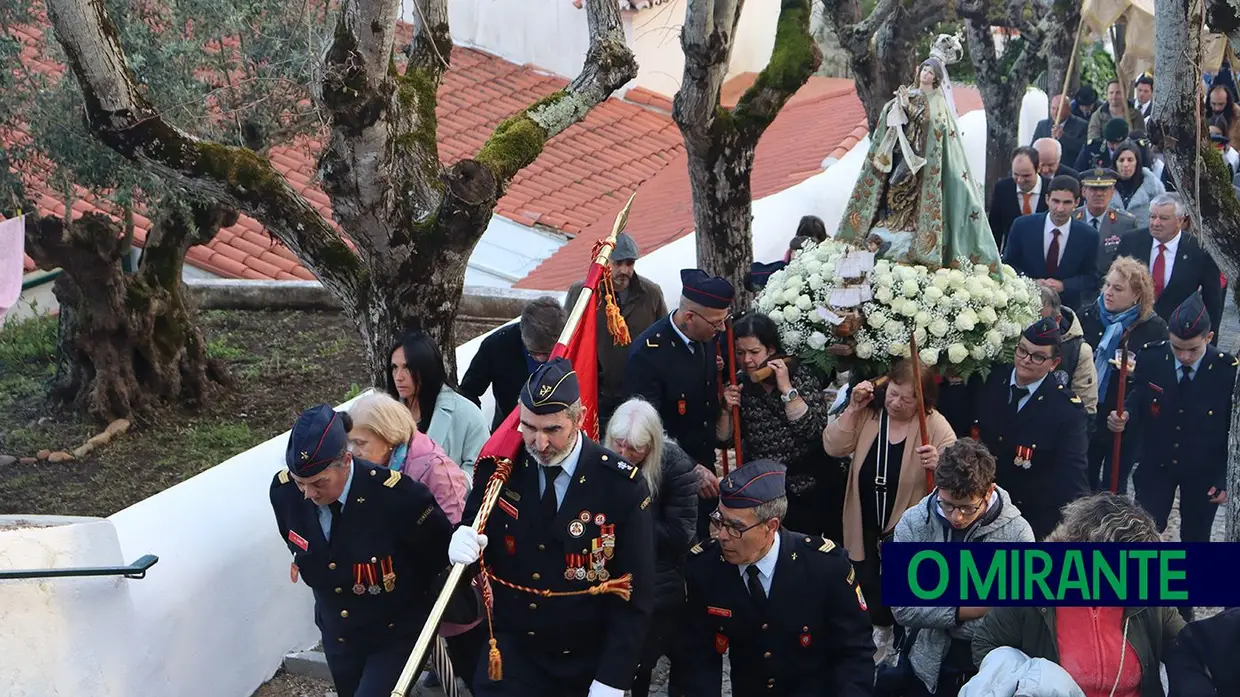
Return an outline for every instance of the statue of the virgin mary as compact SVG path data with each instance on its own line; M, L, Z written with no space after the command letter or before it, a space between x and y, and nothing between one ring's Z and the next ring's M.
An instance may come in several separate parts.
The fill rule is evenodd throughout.
M871 145L835 239L860 244L895 262L941 267L963 258L997 271L1000 256L988 223L979 182L969 170L946 66L960 59L962 51L959 41L951 35L938 35L928 57L919 67L914 87L900 87L894 98L884 106L872 135Z

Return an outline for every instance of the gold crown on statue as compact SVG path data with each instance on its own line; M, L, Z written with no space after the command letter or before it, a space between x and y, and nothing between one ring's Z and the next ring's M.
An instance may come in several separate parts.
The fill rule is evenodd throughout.
M959 61L963 54L963 49L959 39L955 35L941 34L936 37L929 53L930 58L936 59L944 66L953 64Z

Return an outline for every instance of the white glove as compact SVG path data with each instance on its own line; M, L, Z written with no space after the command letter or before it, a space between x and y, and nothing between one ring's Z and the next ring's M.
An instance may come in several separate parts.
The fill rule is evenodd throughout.
M487 536L478 534L471 526L463 525L456 530L452 536L448 550L448 559L453 564L472 564L479 559L488 542Z
M588 697L623 697L624 691L604 684L596 680L592 682L589 690Z

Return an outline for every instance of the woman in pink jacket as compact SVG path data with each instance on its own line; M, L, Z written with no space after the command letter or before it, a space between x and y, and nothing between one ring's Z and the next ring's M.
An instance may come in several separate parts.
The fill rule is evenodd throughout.
M349 434L350 447L354 455L377 464L396 469L427 487L451 522L455 524L460 522L469 485L466 475L429 436L418 431L408 409L399 402L385 394L373 393L360 398L348 412L353 420L353 428Z

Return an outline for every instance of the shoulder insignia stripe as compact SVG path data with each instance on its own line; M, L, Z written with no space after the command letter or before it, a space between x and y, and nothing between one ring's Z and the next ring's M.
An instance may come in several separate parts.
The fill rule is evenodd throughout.
M1238 359L1233 359L1232 367L1235 367L1240 366L1240 358L1236 358Z
M640 509L644 510L648 507L651 502L651 497L647 496L640 505Z
M690 553L696 555L701 553L704 551L701 543L697 543L690 549Z
M658 344L657 343L653 343L650 339L646 339L646 346L650 348L658 348Z
M1078 397L1076 396L1072 396L1069 401L1075 404L1079 404L1083 401Z
M634 479L639 471L637 467L632 467L630 470L629 477L630 479Z
M389 475L387 479L383 482L383 486L390 488L394 488L401 478L401 472L393 470Z
M289 483L290 479L290 472L286 467L278 473L277 477L280 484L285 484Z
M416 524L420 526L425 522L432 512L435 506L428 506L419 517Z
M848 584L851 585L855 582L855 569L850 565L847 581Z
M832 551L836 546L834 542L827 538L823 538L823 543L818 549L818 551L825 553Z

